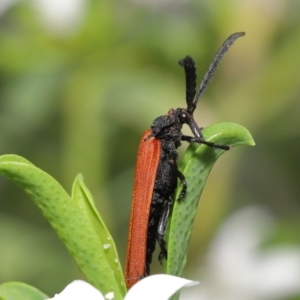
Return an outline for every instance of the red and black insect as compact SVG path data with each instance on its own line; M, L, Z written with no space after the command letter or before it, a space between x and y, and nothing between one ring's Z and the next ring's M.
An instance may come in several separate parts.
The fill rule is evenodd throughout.
M186 98L187 108L170 109L167 115L161 116L155 119L151 128L144 133L139 146L135 176L132 207L131 212L125 276L127 279L127 286L128 288L138 281L141 276L146 276L150 274L150 265L152 261L152 257L157 241L160 247L159 260L161 264L163 259L167 259L167 254L166 243L164 239L165 231L170 211L174 202L174 194L177 187L178 178L181 181L182 189L178 200L184 198L187 190L187 183L183 174L178 170L177 163L178 155L177 148L181 145L181 141L186 141L190 143L195 143L204 144L211 147L225 150L229 150L230 147L226 145L221 145L206 141L193 117L193 113L196 107L198 100L205 90L223 56L236 39L244 35L243 32L235 33L228 37L221 47L210 66L203 79L198 90L196 90L196 79L197 81L196 69L194 60L188 56L178 62L184 68L186 80ZM194 136L189 136L183 135L181 131L183 124L187 124L190 128Z

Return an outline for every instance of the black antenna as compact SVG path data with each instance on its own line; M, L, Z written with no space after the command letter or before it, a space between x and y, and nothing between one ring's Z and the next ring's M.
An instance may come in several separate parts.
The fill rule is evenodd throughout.
M231 45L240 37L244 36L246 34L243 32L238 32L229 36L225 41L219 50L214 59L210 65L208 70L205 75L202 81L193 101L193 103L188 104L188 112L193 113L196 107L198 101L200 97L203 93L207 87L212 78L214 73L222 59L224 55L228 50ZM186 76L187 78L187 73Z
M196 68L194 60L189 56L187 56L183 59L182 59L178 62L180 66L184 67L186 79L186 101L188 109L191 105L192 105L195 98L196 92L196 87L197 79Z

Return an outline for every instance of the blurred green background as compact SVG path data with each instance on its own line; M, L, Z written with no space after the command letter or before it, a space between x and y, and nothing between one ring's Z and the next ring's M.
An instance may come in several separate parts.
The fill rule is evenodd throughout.
M300 61L298 52L300 48L300 1L233 1L148 0L106 1L87 0L43 1L7 1L0 4L0 154L20 154L56 178L70 193L72 182L80 171L93 194L100 212L115 239L121 260L125 261L127 233L136 153L140 137L156 117L165 114L169 109L185 106L185 85L184 74L177 61L189 54L197 61L199 80L203 76L220 45L232 32L245 31L247 36L239 39L224 58L208 89L200 100L194 117L203 127L215 122L227 121L239 123L249 129L258 145L253 148L237 148L224 155L213 169L201 200L190 248L186 276L194 279L195 266L204 261L210 241L227 216L238 209L255 204L261 205L276 218L273 236L266 243L272 245L298 245L300 241L300 173L299 162ZM34 285L50 295L61 290L68 282L81 276L75 264L60 241L28 197L5 178L0 178L0 281L22 281ZM162 270L157 264L153 266L154 273Z

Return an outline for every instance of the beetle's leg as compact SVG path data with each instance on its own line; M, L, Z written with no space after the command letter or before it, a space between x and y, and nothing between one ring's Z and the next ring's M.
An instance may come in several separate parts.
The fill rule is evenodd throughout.
M158 224L158 229L157 231L158 235L162 236L162 238L165 234L166 227L168 219L170 212L171 207L173 203L173 200L171 196L170 196L168 201L166 201L164 206L163 211Z
M168 201L165 202L165 203L161 217L159 221L157 233L157 240L160 247L159 260L160 264L164 258L167 259L167 254L166 243L164 239L167 223L172 205L174 201L173 200L171 196L170 196Z
M145 277L149 276L150 272L150 265L151 264L147 263L145 265L145 271L143 276Z
M230 150L230 146L226 145L222 145L211 142L209 142L203 139L194 137L188 136L183 135L181 138L182 141L186 141L190 143L197 143L204 144L210 147L218 149L226 150Z
M156 244L157 236L158 235L157 230L165 206L161 194L154 189L152 199L152 203L151 203L149 216L147 234L146 263L145 272L146 274L150 274L150 265L152 261L152 256L155 249Z
M160 248L159 256L158 259L160 263L161 265L163 260L163 259L167 259L167 254L166 243L162 236L159 233L158 236L157 240L159 244Z
M182 186L183 186L180 194L178 199L176 200L180 200L184 198L186 194L187 190L187 183L184 175L178 170L177 171L177 176L180 180L182 184Z

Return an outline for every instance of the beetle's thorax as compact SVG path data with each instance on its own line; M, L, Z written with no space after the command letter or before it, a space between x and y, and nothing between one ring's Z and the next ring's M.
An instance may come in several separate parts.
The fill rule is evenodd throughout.
M159 117L155 119L151 127L153 134L154 137L161 139L163 139L176 142L176 141L180 140L182 134L181 131L183 123L181 121L180 116L182 112L182 109L178 108L179 109L170 109L167 114Z

